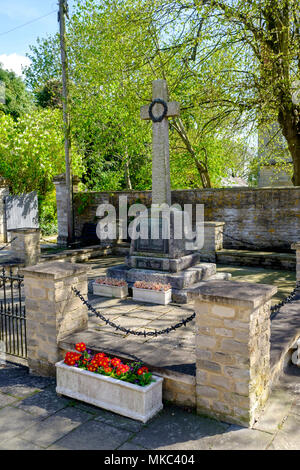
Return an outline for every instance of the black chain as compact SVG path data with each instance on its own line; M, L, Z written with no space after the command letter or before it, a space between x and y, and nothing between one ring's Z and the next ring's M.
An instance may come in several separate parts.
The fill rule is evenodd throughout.
M183 326L185 326L195 318L195 313L189 317L182 320L181 322L159 331L156 330L148 332L144 331L136 331L123 327L112 322L106 318L99 312L97 312L76 288L72 286L72 289L76 295L88 309L108 325L117 330L123 332L127 334L131 334L137 336L141 336L148 337L146 336L156 337L160 335L167 334Z
M297 283L296 281L296 286L290 294L284 299L280 302L273 306L271 306L271 319L275 319L274 318L279 312L282 307L287 304L293 302L298 294L297 291L300 287L300 281L298 281Z

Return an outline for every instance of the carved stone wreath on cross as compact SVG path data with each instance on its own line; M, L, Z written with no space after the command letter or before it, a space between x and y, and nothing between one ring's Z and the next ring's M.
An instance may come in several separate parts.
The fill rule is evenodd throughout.
M168 106L166 102L162 99L158 98L153 100L149 107L149 116L152 121L152 122L156 123L157 122L162 122L163 119L167 116L168 112ZM161 104L164 108L164 109L163 113L159 116L154 116L152 111L155 104Z

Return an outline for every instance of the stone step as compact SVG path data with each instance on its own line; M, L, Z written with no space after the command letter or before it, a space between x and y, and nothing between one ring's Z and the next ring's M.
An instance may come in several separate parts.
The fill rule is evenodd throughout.
M296 257L295 253L286 253L268 252L260 251L240 250L224 249L216 252L216 260L217 264L262 267L272 269L284 269L294 271L296 268Z
M221 272L219 273L217 273L209 278L208 281L215 280L230 280L232 278L232 274L231 273Z

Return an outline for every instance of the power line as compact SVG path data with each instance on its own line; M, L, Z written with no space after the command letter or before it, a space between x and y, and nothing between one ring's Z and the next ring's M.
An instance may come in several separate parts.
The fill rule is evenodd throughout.
M1 36L8 34L17 30L23 27L33 23L51 15L51 14L56 13L56 10L52 10L52 11L45 15L41 16L23 24L16 27L12 29L2 33L0 33L0 37Z

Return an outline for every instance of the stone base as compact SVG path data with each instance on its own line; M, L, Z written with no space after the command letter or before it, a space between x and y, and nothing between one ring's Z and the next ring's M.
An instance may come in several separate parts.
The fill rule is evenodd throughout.
M112 267L107 270L107 276L116 279L124 279L131 288L136 281L141 281L156 282L166 284L171 284L172 288L172 301L177 303L184 304L190 301L192 289L196 288L200 282L219 279L228 279L231 277L225 273L220 273L220 275L216 273L216 265L212 263L200 263L195 266L176 273L165 272L147 269L139 269L131 268L126 265L120 265Z
M153 256L153 254L148 254L144 253L141 255L132 255L127 258L127 264L129 268L146 269L177 273L181 271L189 268L196 265L200 262L200 253L195 253L182 256L178 258L171 258L167 257Z

